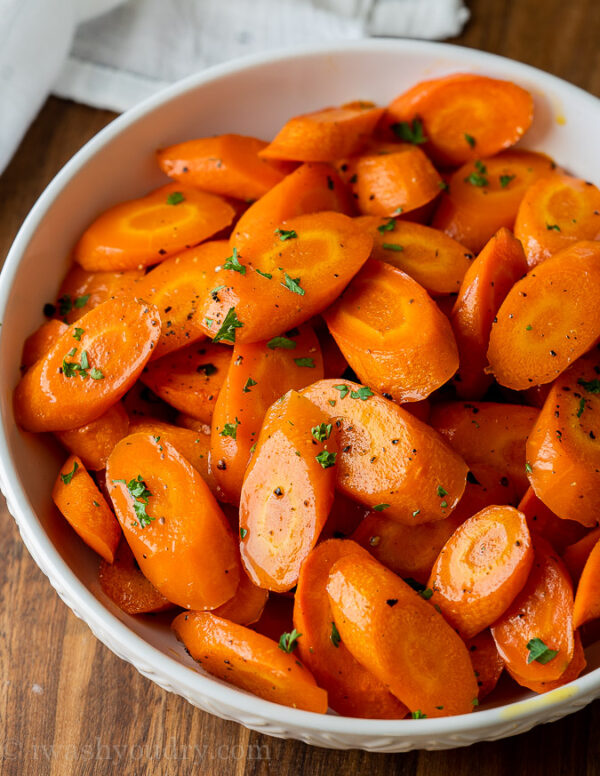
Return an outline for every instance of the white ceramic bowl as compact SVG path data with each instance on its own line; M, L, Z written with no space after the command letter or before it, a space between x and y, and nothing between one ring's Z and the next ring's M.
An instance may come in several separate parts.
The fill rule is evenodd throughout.
M528 693L498 699L470 715L437 719L389 721L323 716L266 702L209 677L185 653L164 622L126 616L103 595L97 579L98 559L74 534L52 506L50 491L63 455L45 439L20 432L14 422L10 397L18 377L23 339L41 323L43 302L53 299L67 267L69 250L80 233L103 208L142 193L164 181L154 159L155 148L197 136L230 131L270 138L290 115L363 97L385 103L421 79L458 71L470 71L514 80L535 94L536 119L524 145L550 153L558 162L585 178L600 181L600 157L596 133L600 122L600 102L572 85L519 63L469 49L414 41L368 41L250 58L218 67L184 80L118 118L81 149L49 185L22 226L0 276L0 408L2 433L0 437L0 484L29 551L67 605L82 618L105 645L163 688L181 695L204 710L274 736L296 738L318 746L394 752L418 748L449 748L515 734L579 709L600 694L600 644L587 650L588 672L569 685L539 697Z

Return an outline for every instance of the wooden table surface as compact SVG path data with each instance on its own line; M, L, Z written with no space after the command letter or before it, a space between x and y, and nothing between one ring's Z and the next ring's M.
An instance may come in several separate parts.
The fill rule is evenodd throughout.
M361 774L394 776L497 775L518 772L533 776L600 774L600 701L576 714L513 739L445 752L375 755L357 751L336 752L266 737L208 715L154 685L104 647L64 605L26 551L2 501L0 520L4 551L0 571L0 773L25 775L124 774L160 775L198 773L204 776ZM593 0L471 0L472 20L455 42L517 59L558 75L600 96L600 2ZM24 217L49 181L78 148L113 118L113 114L50 97L0 181L0 256L4 257ZM173 743L199 745L193 759L182 759L182 750L173 749Z

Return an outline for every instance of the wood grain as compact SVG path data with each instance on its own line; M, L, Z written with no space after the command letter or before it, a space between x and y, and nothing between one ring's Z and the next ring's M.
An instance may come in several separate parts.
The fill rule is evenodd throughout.
M0 572L0 774L72 775L121 773L150 776L196 773L206 776L276 776L353 774L375 776L474 776L512 776L516 771L531 776L595 776L600 773L600 705L598 701L574 716L507 741L481 744L448 752L419 752L402 755L372 755L361 752L335 752L265 737L198 711L179 698L162 691L106 649L61 602L22 545L14 523L2 505L0 520L4 549ZM475 0L470 4L473 18L464 33L453 42L516 58L558 75L600 96L600 3L596 0ZM4 257L22 220L47 183L74 152L112 118L112 114L52 98L47 101L0 182L0 256Z

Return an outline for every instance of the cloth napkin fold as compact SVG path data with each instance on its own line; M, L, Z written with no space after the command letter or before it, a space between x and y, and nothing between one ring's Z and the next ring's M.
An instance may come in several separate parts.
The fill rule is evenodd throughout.
M178 79L208 66L254 52L285 48L300 44L359 39L370 35L440 39L458 34L470 15L462 0L128 0L0 0L0 102L3 120L0 124L0 172L4 169L25 131L50 92L94 106L121 111Z

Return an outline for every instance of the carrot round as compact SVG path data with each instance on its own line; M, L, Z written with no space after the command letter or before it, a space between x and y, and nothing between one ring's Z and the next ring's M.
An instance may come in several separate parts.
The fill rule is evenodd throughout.
M86 468L97 471L105 468L107 460L115 445L128 434L129 422L127 414L121 403L117 402L100 417L83 426L71 430L56 432L56 436L66 449L81 459Z
M529 487L518 506L519 511L525 514L530 531L541 534L562 556L566 548L579 541L586 533L586 528L578 522L574 520L558 518L536 495L532 487Z
M473 637L492 624L503 614L526 583L533 560L533 551L525 516L514 508L507 506L490 506L475 514L458 527L443 547L432 569L428 587L434 591L432 601L440 607L445 617L465 639Z
M171 609L175 606L152 586L136 565L135 559L126 541L122 539L117 547L112 564L101 561L99 572L100 585L103 591L122 611L132 615L159 612Z
M93 272L85 270L81 266L73 264L63 281L58 292L58 300L56 304L56 314L69 324L73 323L99 304L115 296L132 294L136 283L144 274L142 269L132 269L124 271L101 271Z
M497 314L497 320L492 327L487 355L491 371L501 385L518 390L550 382L594 344L600 335L600 306L596 303L600 292L600 242L580 242L555 254L516 283L506 297Z
M194 187L216 194L247 200L253 200L261 197L282 180L283 174L273 165L258 155L268 144L255 138L233 134L224 134L213 137L207 137L182 142L157 151L158 164L168 176L182 184Z
M327 588L334 619L342 641L353 656L415 714L436 717L467 713L473 709L478 690L473 668L463 641L432 605L398 577L373 559L355 555L348 555L339 559L332 567Z
M168 256L207 239L230 223L234 215L234 209L220 197L175 183L162 187L139 199L131 200L112 207L99 216L86 230L75 247L73 257L87 271L107 271L128 270L156 264Z
M459 371L455 376L455 389L461 398L480 399L492 383L492 377L484 372L488 362L487 352L493 321L502 303L514 284L527 273L527 264L521 244L504 226L491 239L467 270L450 318L460 355Z
M103 303L89 312L61 335L44 357L28 370L15 389L14 406L17 422L28 431L62 431L77 428L99 418L131 388L148 360L160 334L160 320L156 308L141 301L116 298Z
M227 374L232 352L230 348L208 342L197 342L148 363L139 379L158 396L175 408L205 423L210 423L216 401Z
M540 681L533 680L519 676L515 671L509 669L509 673L516 682L537 693L543 693L561 687L577 678L585 669L587 664L581 638L577 630L574 635L574 650L572 658L564 672L559 678L554 680Z
M478 690L478 698L480 702L494 690L504 669L504 661L500 656L490 631L488 629L481 632L466 643L477 680Z
M256 623L261 616L269 596L269 592L253 583L242 569L238 586L234 595L230 600L213 610L213 614L217 616L241 625L250 625Z
M298 390L323 377L323 363L317 338L310 326L303 326L286 339L288 347L270 347L266 341L249 344L237 344L233 349L224 383L216 400L212 422L211 443L211 455L221 500L234 504L239 504L242 484L253 446L257 443L262 422L269 407L289 390Z
M466 273L471 265L473 255L462 245L438 230L416 223L400 220L396 217L384 218L373 216L362 216L356 221L365 228L373 238L373 249L371 257L394 266L408 274L432 295L447 294L457 292Z
M417 143L426 143L425 148L440 164L457 165L469 160L494 154L516 143L529 127L533 118L533 99L527 91L511 82L473 74L454 74L448 76L421 82L399 96L388 107L385 119L392 132L402 139L408 138Z
M395 267L371 259L354 278L339 300L323 314L330 331L348 362L363 382L384 393L389 393L398 402L417 401L425 398L449 379L458 368L458 353L453 333L448 320L420 285L408 275Z
M600 190L590 182L567 175L555 174L537 181L527 191L520 205L515 224L515 234L523 244L529 266L534 267L552 255L569 246L574 242L600 239Z
M320 686L327 690L330 708L342 715L356 717L386 719L401 719L406 716L408 710L383 684L354 658L340 639L335 626L327 592L327 584L331 568L341 557L366 555L365 551L353 542L334 539L321 543L308 555L301 568L294 604L294 628L303 635L298 639L298 652L302 661L310 670Z
M535 555L530 575L523 589L507 610L491 629L498 650L510 671L528 681L550 681L558 679L566 670L573 656L574 648L573 609L573 589L567 570L549 543L540 536L534 536Z
M587 622L600 617L600 541L597 541L590 553L581 574L578 584L575 598L573 620L577 629Z
M520 204L528 188L540 178L551 174L555 166L550 158L540 153L517 150L510 150L492 158L480 156L473 162L469 162L461 167L448 178L448 190L443 193L432 223L435 228L443 230L450 236L477 253L501 227L513 228Z
M371 508L380 507L389 518L411 525L445 519L456 506L465 489L467 470L466 464L435 431L394 403L358 384L345 380L322 380L302 390L302 394L323 411L334 424L338 435L340 452L336 460L336 487L346 495Z
M336 434L326 415L305 398L294 391L290 391L267 411L257 442L255 451L244 478L240 503L240 531L242 560L252 581L262 587L279 592L288 590L296 584L301 564L316 542L333 502L336 460L338 456Z
M26 339L23 348L21 360L22 367L27 369L44 356L51 348L61 335L65 333L68 327L65 323L56 319L50 319L44 323Z
M105 499L88 473L82 461L76 456L70 456L62 467L53 488L52 497L59 510L84 542L109 563L113 562L115 553L121 537L121 530L117 521Z
M328 108L292 118L282 127L272 142L260 152L260 156L266 159L286 159L304 162L327 162L358 153L364 146L382 115L383 109L374 107L369 103L354 103L340 108Z
M579 581L584 567L592 550L600 539L600 526L590 531L580 539L572 544L566 547L562 555L563 560L568 569L572 579L575 583Z
M185 608L212 609L226 602L235 594L241 573L235 542L226 519L200 475L191 465L168 441L149 434L136 433L126 437L117 444L107 463L107 481L110 495L120 524L142 572L159 591L172 602Z
M488 464L496 468L507 477L511 485L515 487L518 495L524 493L529 484L527 477L525 448L528 436L532 430L538 414L537 409L528 407L490 402L449 402L435 405L432 409L429 421L430 425L440 433L469 465L479 463Z
M527 464L531 486L540 500L560 518L577 521L588 528L598 525L600 510L600 451L597 446L600 435L600 407L598 371L600 367L600 359L597 351L579 360L556 380L541 411L527 443Z
M190 655L210 674L266 700L295 708L320 713L327 712L327 693L317 686L313 676L297 659L293 652L286 652L274 641L244 626L206 612L190 612L179 614L171 624L178 639L182 641Z

